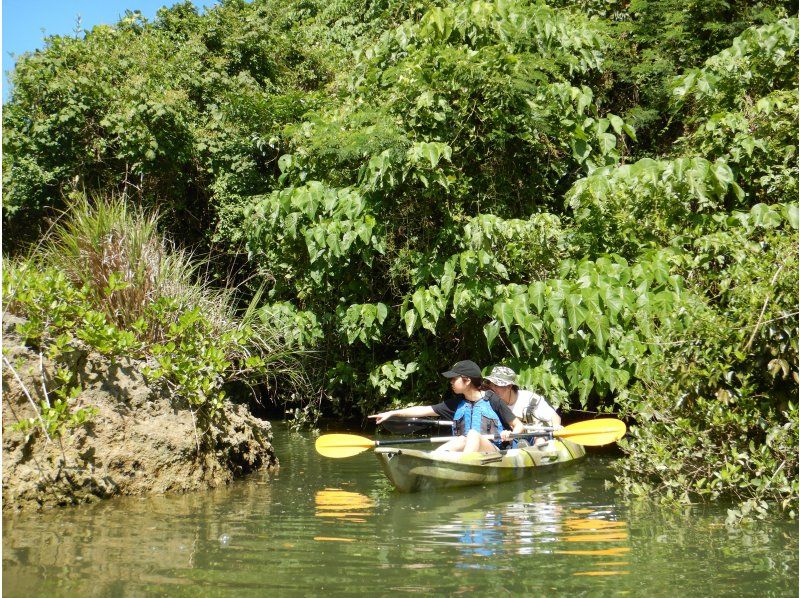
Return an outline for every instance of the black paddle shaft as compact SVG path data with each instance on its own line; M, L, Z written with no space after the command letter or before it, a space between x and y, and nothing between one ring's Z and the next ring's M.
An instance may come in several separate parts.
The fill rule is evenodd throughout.
M431 431L432 426L445 426L450 427L452 422L441 420L435 420L423 418L391 418L384 421L380 424L384 429L393 434L405 434L423 431Z
M432 440L429 438L414 438L410 439L384 440L378 440L374 441L376 447L381 446L393 445L410 444L416 444L427 443Z
M434 439L431 438L416 438L412 439L382 440L375 440L375 447L406 444L418 444L430 442ZM553 430L551 429L543 429L534 431L515 434L511 434L511 439L537 437L542 437L551 438ZM500 439L499 435L495 435L492 440L498 440Z

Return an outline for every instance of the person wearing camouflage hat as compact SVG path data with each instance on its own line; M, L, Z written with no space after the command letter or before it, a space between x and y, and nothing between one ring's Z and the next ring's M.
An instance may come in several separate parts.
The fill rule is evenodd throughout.
M437 448L436 452L450 451L467 453L476 452L494 452L516 446L516 441L512 439L512 434L521 434L524 430L523 422L515 416L509 406L499 396L485 388L481 368L470 359L457 362L442 374L449 382L454 397L435 405L407 407L383 412L369 416L379 424L393 417L429 417L436 416L453 422L453 439ZM483 437L484 433L496 436L495 440L489 440Z
M512 369L505 366L494 366L489 375L484 378L485 385L496 394L509 406L516 417L525 422L533 424L540 423L546 426L561 427L561 418L542 396L531 391L520 389L517 383L517 373Z

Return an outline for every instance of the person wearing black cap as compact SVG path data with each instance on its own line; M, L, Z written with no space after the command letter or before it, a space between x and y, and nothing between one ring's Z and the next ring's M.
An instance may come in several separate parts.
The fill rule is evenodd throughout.
M437 449L436 451L497 452L502 444L508 442L510 433L520 433L524 431L524 425L494 391L481 391L482 379L482 372L474 361L467 360L458 362L441 375L448 378L455 397L435 405L410 407L403 409L389 411L370 416L378 424L392 417L421 417L436 416L453 421L453 439ZM484 438L483 434L499 434L502 440L492 442Z

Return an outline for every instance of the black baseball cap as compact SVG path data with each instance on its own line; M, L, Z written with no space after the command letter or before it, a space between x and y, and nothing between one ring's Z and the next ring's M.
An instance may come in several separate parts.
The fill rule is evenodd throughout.
M474 362L470 360L463 360L465 361L460 361L454 364L448 371L442 372L442 375L447 378L452 378L462 376L472 378L482 378L482 373L480 367Z

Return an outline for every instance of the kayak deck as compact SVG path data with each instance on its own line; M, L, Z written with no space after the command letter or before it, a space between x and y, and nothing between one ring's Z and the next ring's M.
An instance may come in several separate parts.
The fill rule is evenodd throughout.
M425 451L401 448L378 447L374 451L386 475L400 492L410 492L512 481L542 470L550 471L585 456L584 447L565 440L554 439L538 446L513 449L499 453L470 453Z

